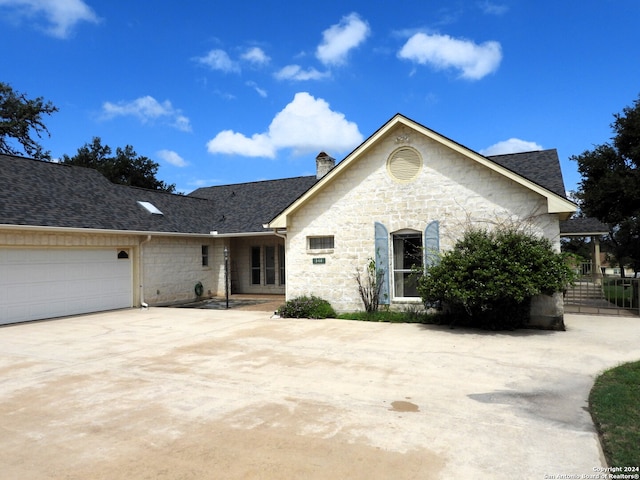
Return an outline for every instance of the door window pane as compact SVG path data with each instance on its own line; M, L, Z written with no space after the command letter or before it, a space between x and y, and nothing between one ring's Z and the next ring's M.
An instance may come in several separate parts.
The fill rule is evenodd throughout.
M260 285L260 247L251 247L251 283L254 285Z
M275 284L275 246L264 246L265 256L265 284Z

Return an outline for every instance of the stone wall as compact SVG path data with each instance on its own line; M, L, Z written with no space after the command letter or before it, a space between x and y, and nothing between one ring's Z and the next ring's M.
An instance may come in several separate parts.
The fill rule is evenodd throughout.
M191 301L196 300L195 286L199 281L203 286L203 297L220 296L224 295L224 241L220 239L153 236L150 241L142 244L142 252L144 279L144 301L151 305L159 305ZM208 266L202 266L202 245L207 245L209 249Z
M413 133L407 144L396 144L399 131L392 131L338 175L310 201L290 216L287 231L287 299L310 293L327 299L337 311L363 310L355 279L356 268L364 269L369 259L375 257L374 222L382 222L390 234L405 229L423 232L428 223L435 220L440 222L440 251L450 249L468 225L484 226L490 229L499 223L526 223L531 231L545 235L559 251L559 227L556 215L547 214L545 199L526 188L427 137ZM422 158L422 165L415 178L409 181L398 181L389 174L386 160L399 147L410 147L418 151ZM335 248L320 252L307 250L307 237L333 235L335 239ZM313 258L324 258L324 263L314 263Z

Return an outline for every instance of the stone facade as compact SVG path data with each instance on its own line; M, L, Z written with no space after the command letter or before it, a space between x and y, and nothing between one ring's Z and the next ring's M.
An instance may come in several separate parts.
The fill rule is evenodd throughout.
M195 290L196 284L201 283L203 287L203 297L224 295L224 274L223 241L209 238L198 238L154 236L147 242L143 244L144 301L151 305L159 305L191 301L197 298ZM202 246L208 247L206 265L203 265Z
M390 234L409 231L420 233L434 220L440 223L440 251L451 248L466 226L473 224L491 228L497 224L525 222L532 231L548 237L559 252L559 231L557 215L547 213L546 199L527 188L430 138L416 133L406 136L402 131L392 129L326 184L311 201L304 203L289 216L287 223L287 299L309 293L327 299L337 311L363 310L355 279L356 270L365 268L370 258L375 258L374 227L375 221L384 224ZM419 166L411 165L408 172L394 172L387 159L400 148L407 148L418 154ZM309 250L308 239L315 236L334 236L334 247L323 250ZM419 299L395 299L391 291L391 306L413 302L419 303Z

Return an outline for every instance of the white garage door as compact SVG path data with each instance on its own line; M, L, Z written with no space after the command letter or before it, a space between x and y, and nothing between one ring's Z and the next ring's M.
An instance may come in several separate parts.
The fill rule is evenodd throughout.
M47 249L14 249L0 248L0 324L4 324L121 308L132 307L132 268L130 256L127 250L107 249L92 250L70 249L65 250Z

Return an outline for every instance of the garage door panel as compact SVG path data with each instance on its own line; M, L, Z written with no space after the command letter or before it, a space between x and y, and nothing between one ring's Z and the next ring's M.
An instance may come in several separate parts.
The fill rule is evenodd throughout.
M120 308L132 307L132 268L130 259L118 259L116 249L87 250L76 249L60 250L32 249L0 249L0 324L9 323Z

